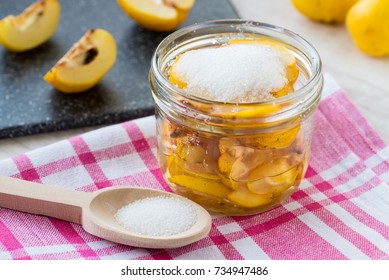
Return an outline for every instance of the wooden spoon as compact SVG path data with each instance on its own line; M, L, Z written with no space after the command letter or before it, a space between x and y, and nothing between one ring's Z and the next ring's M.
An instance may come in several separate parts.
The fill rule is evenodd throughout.
M30 182L8 177L0 176L0 207L21 211L34 214L43 215L79 224L89 233L104 239L118 243L137 247L152 248L172 248L184 246L194 242L208 235L211 227L211 216L206 210L197 204L181 196L163 191L139 187L118 186L106 188L93 192L84 192L60 188L52 186ZM181 233L170 236L156 236L140 235L127 230L117 223L114 217L118 209L134 201L148 197L162 196L173 196L184 200L191 204L197 213L197 219L191 228Z

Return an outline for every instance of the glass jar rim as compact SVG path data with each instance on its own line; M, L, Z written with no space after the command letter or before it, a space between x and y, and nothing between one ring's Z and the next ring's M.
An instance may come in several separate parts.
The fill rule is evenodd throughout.
M226 19L224 20L214 20L197 23L180 29L172 33L163 39L157 47L152 57L151 66L151 72L160 83L171 92L191 100L205 104L224 105L236 105L236 102L231 102L215 101L187 94L185 90L181 89L170 83L163 73L163 69L160 68L158 62L158 51L165 45L185 35L196 32L198 30L208 27L214 27L226 25L235 26L239 32L239 27L245 27L260 28L285 35L303 45L309 53L312 63L312 73L306 83L292 93L286 95L275 99L267 100L257 102L237 103L241 106L250 106L270 104L277 102L283 103L299 99L310 92L310 87L320 82L321 78L322 66L321 60L318 52L308 41L296 33L286 28L262 22L240 19ZM261 33L255 33L259 35Z

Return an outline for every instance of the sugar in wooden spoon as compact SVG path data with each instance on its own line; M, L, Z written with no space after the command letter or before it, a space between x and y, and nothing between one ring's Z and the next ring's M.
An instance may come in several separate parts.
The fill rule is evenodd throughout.
M0 207L7 208L28 213L52 217L79 224L88 232L101 238L118 243L137 247L150 248L172 248L184 246L194 242L208 235L211 227L211 218L208 212L197 204L181 196L163 191L153 189L138 187L119 186L102 189L91 193L65 189L47 185L30 182L8 177L0 176ZM153 218L153 207L157 212ZM161 223L158 219L166 220Z

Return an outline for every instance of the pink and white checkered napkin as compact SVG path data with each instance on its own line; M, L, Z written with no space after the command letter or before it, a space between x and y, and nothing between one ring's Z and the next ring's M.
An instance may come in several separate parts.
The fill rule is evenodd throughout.
M0 209L0 259L235 259L389 259L389 149L330 76L326 75L323 98L316 115L316 125L309 169L300 189L282 206L262 214L244 217L214 217L211 231L209 236L195 243L182 248L165 250L149 250L120 245L100 239L85 232L81 226L58 220L4 209ZM158 166L156 155L155 117L147 117L100 129L36 150L0 162L0 174L89 192L114 185L136 185L168 190Z

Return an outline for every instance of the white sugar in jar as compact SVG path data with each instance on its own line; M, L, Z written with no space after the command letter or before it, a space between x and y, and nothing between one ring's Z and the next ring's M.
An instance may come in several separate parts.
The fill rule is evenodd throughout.
M323 83L320 57L310 43L291 31L268 24L241 20L225 20L201 23L178 30L163 40L154 53L150 73L150 87L156 106L159 163L165 179L173 191L195 201L210 211L228 215L245 215L263 212L279 205L289 198L299 186L306 172L310 151L314 112L320 100Z

